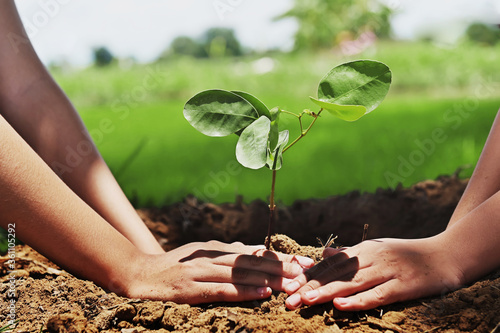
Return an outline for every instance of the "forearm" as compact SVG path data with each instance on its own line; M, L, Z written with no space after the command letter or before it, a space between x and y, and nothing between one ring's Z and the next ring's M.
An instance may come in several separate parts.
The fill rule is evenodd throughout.
M10 103L4 103L2 113L8 121L15 129L39 155L60 177L70 188L105 219L135 244L142 251L150 253L159 253L163 251L128 201L102 158L97 150L74 108L50 77L46 77L32 84L31 88L23 93L21 97Z
M12 33L23 38L24 32L12 1L4 0L0 5L0 112L10 124L37 153L61 178L71 189L120 232L135 244L142 251L150 253L159 253L163 251L152 235L133 209L97 150L74 107L46 70L36 55L28 40L12 48L11 39Z
M497 148L500 144L500 111L496 117L476 167L465 191L450 220L448 227L454 224L489 198L498 191L500 190L500 168L498 168L498 162L500 159L500 149Z
M2 147L0 151L0 223L4 228L10 223L16 223L16 236L69 271L81 277L92 280L106 288L119 288L123 292L130 279L134 276L134 268L142 254L122 235L115 230L64 184L22 139L4 119L0 116L0 140Z
M500 209L500 192L497 192L450 227L437 237L442 239L442 249L452 254L455 261L462 271L464 283L471 282L495 269L500 267Z

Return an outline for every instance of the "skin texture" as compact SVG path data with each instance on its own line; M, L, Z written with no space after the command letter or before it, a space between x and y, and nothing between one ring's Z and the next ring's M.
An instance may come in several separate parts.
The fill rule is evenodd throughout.
M6 229L14 225L17 237L75 275L95 282L104 288L124 296L168 300L189 303L198 303L220 301L239 301L266 298L271 294L271 289L283 290L285 285L314 263L310 259L273 253L256 246L246 246L240 243L226 244L218 242L193 243L165 253L127 200L96 148L73 106L42 65L27 38L12 0L2 0L0 5L0 226Z
M497 165L500 158L500 112L496 118L480 158L466 189L445 231L435 236L423 239L406 240L398 239L378 239L366 241L349 248L334 249L330 248L325 249L323 261L291 282L285 289L289 295L285 305L290 309L295 309L303 305L310 305L333 301L334 306L341 310L365 310L392 303L442 293L456 289L481 277L500 266L500 208L500 170Z

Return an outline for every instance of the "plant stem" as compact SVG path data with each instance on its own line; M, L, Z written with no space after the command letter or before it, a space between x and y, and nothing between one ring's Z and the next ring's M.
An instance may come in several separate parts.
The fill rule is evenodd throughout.
M291 143L286 147L284 148L283 153L291 147L306 135L311 128L314 124L320 115L323 109L320 109L316 115L315 115L313 120L309 125L306 130L302 130L302 125L300 116L299 119L301 130L301 134Z
M275 205L274 200L275 188L276 174L276 170L273 170L272 177L272 185L270 198L269 211L269 216L268 233L265 245L267 250L271 249L270 248L270 245L271 237L273 229L274 221L274 217Z
M275 205L274 200L275 190L276 174L276 170L273 170L272 179L272 183L270 199L269 210L269 216L268 233L265 244L266 249L268 250L270 249L271 235L272 235L275 218ZM298 115L288 111L282 110L282 112L292 115L298 118L301 132L300 136L297 138L289 145L283 150L283 153L297 142L303 137L307 134L318 118L323 109L320 109L317 114L311 113L308 110L307 114L308 114L314 117L313 121L309 125L304 131L303 129L302 120L302 116L307 113L305 111Z
M362 240L362 242L366 240L368 228L369 226L369 224L364 224L362 239L361 242Z
M291 115L296 116L294 117L300 118L300 116L292 112L284 110L281 110L281 112Z

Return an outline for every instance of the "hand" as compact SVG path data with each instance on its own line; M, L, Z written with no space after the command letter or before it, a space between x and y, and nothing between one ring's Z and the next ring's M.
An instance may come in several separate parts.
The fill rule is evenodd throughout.
M265 250L264 246L246 246L241 243L227 244L215 241L203 243L191 243L170 251L164 254L149 256L148 260L142 264L143 268L125 294L133 298L144 298L173 301L179 303L195 304L200 303L228 301L243 301L268 298L271 294L273 289L284 291L284 286L307 269L314 265L314 261L309 258L280 254Z
M309 305L318 304L333 300L334 306L340 310L350 311L365 310L392 303L436 294L458 288L462 283L463 277L460 271L458 262L453 253L449 253L438 235L432 238L412 240L398 239L381 239L365 241L353 247L337 249L329 248L325 249L323 255L325 259L289 284L284 288L290 296L286 301L287 308L295 309L304 304Z

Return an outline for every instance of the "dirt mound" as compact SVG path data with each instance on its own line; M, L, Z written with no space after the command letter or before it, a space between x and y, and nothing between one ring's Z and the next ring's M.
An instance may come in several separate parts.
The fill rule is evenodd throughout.
M275 232L288 235L300 244L318 246L318 237L325 242L331 234L339 236L335 243L350 246L358 243L362 238L364 224L369 224L368 238L388 237L415 238L431 236L444 230L466 186L466 181L453 177L441 177L434 181L424 181L409 188L379 189L374 193L362 193L354 191L342 196L335 196L325 199L300 200L289 206L278 206L276 215ZM213 239L227 242L238 241L248 244L263 244L268 222L268 204L259 200L244 205L240 197L237 202L218 205L200 202L195 197L188 197L181 203L161 208L143 209L139 210L140 215L166 248L173 248L191 241L205 241Z
M474 284L442 296L385 306L374 310L359 312L338 312L330 303L290 311L284 307L285 293L275 293L270 299L243 303L211 304L200 306L181 305L170 302L146 301L128 299L105 291L91 282L78 279L62 270L27 246L18 246L17 251L16 274L23 277L17 288L16 316L20 319L16 332L117 332L128 333L152 331L157 332L422 332L491 332L500 321L500 269ZM351 245L360 242L364 223L370 223L369 238L386 237L425 237L443 230L467 183L454 177L444 177L437 180L420 183L408 189L380 190L373 194L355 192L322 200L299 201L289 207L280 207L276 230L289 235L298 242L282 235L276 235L272 240L273 248L284 252L305 254L319 261L321 254L316 237L326 240L330 234L340 235L336 244ZM246 205L242 203L219 205L198 202L195 198L187 198L184 202L159 209L143 209L139 212L165 248L173 248L189 241L215 239L226 241L241 240L250 243L262 243L267 221L267 205L258 201ZM3 265L0 271L0 323L5 323L9 310L7 292L9 285L7 268ZM7 262L5 256L0 263Z

